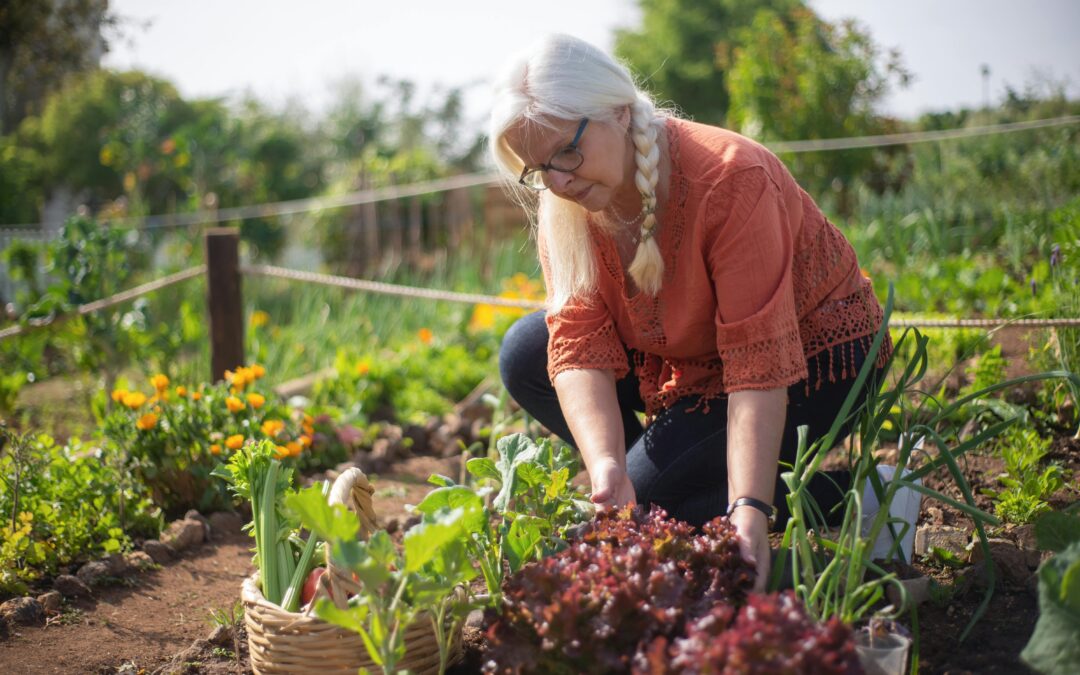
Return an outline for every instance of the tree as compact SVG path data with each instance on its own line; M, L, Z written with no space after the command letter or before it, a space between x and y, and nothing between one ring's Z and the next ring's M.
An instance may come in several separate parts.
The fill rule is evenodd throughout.
M725 124L729 103L727 76L734 50L738 45L740 29L749 26L758 10L764 8L782 11L802 7L802 0L638 0L643 16L641 29L617 31L615 48L616 55L627 62L646 87L661 101L670 101L686 114L701 122L717 124Z
M108 49L101 31L116 25L116 19L109 13L107 0L5 0L0 6L0 134L9 133L27 115L37 112L41 103L49 93L56 90L69 74L96 68L101 55Z
M758 12L749 28L740 29L727 84L730 97L729 125L764 142L868 135L886 132L888 123L873 110L895 80L903 86L910 79L895 51L882 58L871 37L850 20L836 26L824 21L808 8L797 8L783 14L767 9ZM785 157L799 181L819 189L835 185L839 195L837 208L843 216L850 212L849 192L854 179L870 170L876 162L873 149L801 154Z

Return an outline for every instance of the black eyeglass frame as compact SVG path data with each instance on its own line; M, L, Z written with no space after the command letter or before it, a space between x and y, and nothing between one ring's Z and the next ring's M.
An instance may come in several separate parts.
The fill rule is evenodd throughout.
M541 191L547 189L547 185L541 180L540 185L533 185L525 181L533 173L548 171L558 171L562 173L570 173L578 169L584 162L584 157L577 145L589 121L587 117L581 120L574 137L570 144L558 150L552 155L552 159L569 150L576 153L578 160L572 168L560 168L554 166L549 162L533 168L525 167L519 177L519 183L535 191Z

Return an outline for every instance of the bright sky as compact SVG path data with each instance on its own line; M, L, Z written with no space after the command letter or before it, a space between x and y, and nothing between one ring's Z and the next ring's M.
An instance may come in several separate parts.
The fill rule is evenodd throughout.
M110 0L111 7L126 20L124 42L115 44L103 63L113 68L140 68L171 80L186 97L230 96L247 92L274 105L294 97L318 112L331 100L334 83L353 77L372 84L380 74L414 80L423 87L474 85L468 97L470 117L479 122L486 107L488 83L507 54L545 32L569 32L605 48L612 47L614 28L638 26L639 16L635 0L546 0L540 4L499 0L397 0L377 3L358 0L186 0ZM880 47L899 49L915 80L908 89L894 93L882 106L887 113L909 118L923 111L982 105L983 97L982 63L990 66L990 102L1000 101L1008 84L1018 89L1038 76L1067 81L1070 97L1080 96L1080 3L1076 0L913 0L873 3L857 0L810 0L810 4L829 21L852 17L867 27Z

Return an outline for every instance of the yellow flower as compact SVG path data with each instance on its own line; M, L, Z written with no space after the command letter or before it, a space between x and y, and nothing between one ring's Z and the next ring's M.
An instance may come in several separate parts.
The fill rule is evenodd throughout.
M202 392L192 392L191 397L192 401L197 401L201 400L202 396Z
M433 338L433 334L431 330L427 328L422 328L418 331L417 335L420 340L423 344L427 345L431 344Z
M245 404L239 399L234 396L231 396L226 399L226 405L230 412L235 414L245 408Z
M286 458L290 456L290 452L288 448L284 446L278 445L275 448L275 458L281 460Z
M261 310L257 310L252 313L250 320L250 324L252 328L259 328L269 323L270 315L265 311Z
M496 310L494 306L486 304L478 304L474 309L469 325L472 330L486 330L492 328L495 322Z
M122 400L123 405L131 409L137 409L146 403L147 397L142 392L128 392L123 395Z
M156 427L158 420L158 416L153 413L148 413L143 415L137 420L136 425L140 430L147 431Z
M264 377L266 372L263 366L256 364L251 365L251 370L255 378L258 379Z
M158 392L163 392L169 385L169 378L163 374L157 374L150 378L150 382Z
M187 395L187 389L183 386L176 386L176 393L178 397L185 398Z
M221 446L218 444L210 444L209 450L212 455L219 455L221 451Z
M356 375L362 376L367 375L370 371L370 364L366 361L362 361L357 364L356 369Z
M125 389L117 389L112 392L111 397L113 401L118 403L122 402L124 398L129 392Z
M285 428L285 424L282 420L274 419L266 419L261 426L261 431L266 435L272 438L278 435Z
M226 447L231 450L238 450L243 446L245 438L242 434L236 434L228 437L225 441Z
M291 441L286 444L286 447L290 456L298 456L301 454L303 447L300 442Z
M265 397L257 393L249 393L246 397L247 402L250 404L253 409L258 409L262 407L265 403Z

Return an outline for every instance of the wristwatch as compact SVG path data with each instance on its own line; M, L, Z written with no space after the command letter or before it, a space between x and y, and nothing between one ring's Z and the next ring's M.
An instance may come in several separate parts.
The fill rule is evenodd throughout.
M768 524L771 529L775 525L777 517L777 508L773 505L752 497L740 497L729 504L726 514L729 518L737 508L741 506L749 506L758 510L765 514L768 519Z

